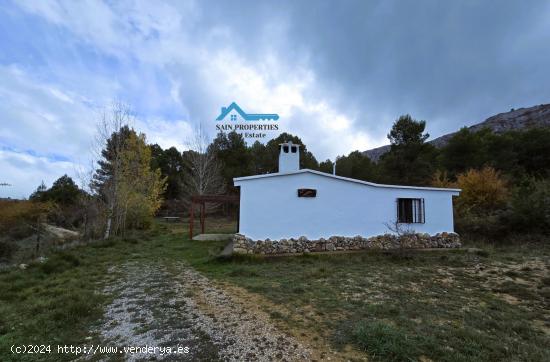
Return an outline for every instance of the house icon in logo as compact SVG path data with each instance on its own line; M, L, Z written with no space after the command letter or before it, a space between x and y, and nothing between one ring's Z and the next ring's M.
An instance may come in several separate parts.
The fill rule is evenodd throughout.
M243 111L234 101L227 107L222 107L220 115L215 119L218 121L230 120L231 121L254 121L271 120L276 121L280 118L278 114L248 114Z

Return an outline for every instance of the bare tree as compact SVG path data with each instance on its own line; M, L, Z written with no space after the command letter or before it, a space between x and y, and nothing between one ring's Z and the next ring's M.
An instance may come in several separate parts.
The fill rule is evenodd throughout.
M384 224L391 232L395 234L399 237L412 234L415 234L415 230L408 226L408 225L401 223L396 219L389 222L384 223Z
M92 186L95 167L95 161L93 157L87 161L88 166L84 166L82 162L77 162L74 168L74 175L79 184L79 188L85 192L80 195L78 202L83 214L83 225L82 236L96 238L97 233L96 230L100 228L101 221L99 217L101 207L101 203L97 197L92 196L94 193ZM90 151L95 154L94 146ZM96 141L94 137L94 142Z
M222 166L210 144L209 140L203 130L202 125L200 125L193 130L193 133L186 142L188 151L184 152L184 158L189 170L189 174L184 179L183 185L185 197L190 197L194 195L217 194L222 194L225 190L225 183L222 174Z
M401 223L396 219L389 222L383 224L393 233L397 235L398 247L396 256L397 254L401 258L405 259L409 259L411 256L408 249L403 245L403 241L405 237L416 234L416 231L408 225Z
M123 216L119 209L117 202L118 198L118 187L122 169L122 153L125 147L126 137L120 133L122 129L129 128L133 121L129 106L120 102L113 102L111 106L103 110L100 114L96 132L94 148L93 146L92 150L94 158L99 167L94 174L91 185L92 190L99 194L106 204L107 214L104 239L110 238L113 228L113 223L115 223L115 231L121 224Z

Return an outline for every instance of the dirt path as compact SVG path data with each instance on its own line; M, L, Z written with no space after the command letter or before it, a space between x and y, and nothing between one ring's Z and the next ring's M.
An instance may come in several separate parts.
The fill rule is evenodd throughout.
M169 354L159 350L155 353L156 360L178 360L269 361L276 360L296 361L311 360L312 353L294 338L276 328L266 315L246 306L225 291L215 286L205 277L183 263L167 266L160 263L148 264L129 263L112 270L113 280L105 290L116 297L107 308L102 326L97 331L104 345L117 346L148 346L169 347L173 349L189 347L189 354ZM153 355L142 353L124 354L128 360L150 359Z

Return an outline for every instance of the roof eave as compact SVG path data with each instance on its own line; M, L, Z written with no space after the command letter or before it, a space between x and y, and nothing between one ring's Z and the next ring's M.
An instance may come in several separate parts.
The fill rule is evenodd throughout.
M274 173L257 175L234 178L233 181L235 186L243 181L247 181L269 177L284 176L302 173L311 173L323 176L341 180L351 182L358 183L375 187L386 188L406 189L410 189L432 191L437 191L452 192L456 197L461 191L461 189L451 188L443 188L429 187L413 186L395 185L379 184L366 181L349 178L330 174L319 171L308 169L301 169L301 170L289 172L281 173Z

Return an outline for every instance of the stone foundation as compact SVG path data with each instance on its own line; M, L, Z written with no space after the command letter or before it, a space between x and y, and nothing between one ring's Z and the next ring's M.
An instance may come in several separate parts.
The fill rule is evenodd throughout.
M408 234L400 236L391 234L387 234L365 238L360 236L350 237L345 237L333 236L327 239L310 240L303 236L296 239L292 238L288 239L274 240L253 240L241 234L235 234L233 241L233 252L239 254L275 254L298 253L321 252L344 251L370 249L378 249L387 250L403 248L410 249L435 248L457 248L461 247L459 235L455 233L449 233L443 232L435 235L423 234Z

